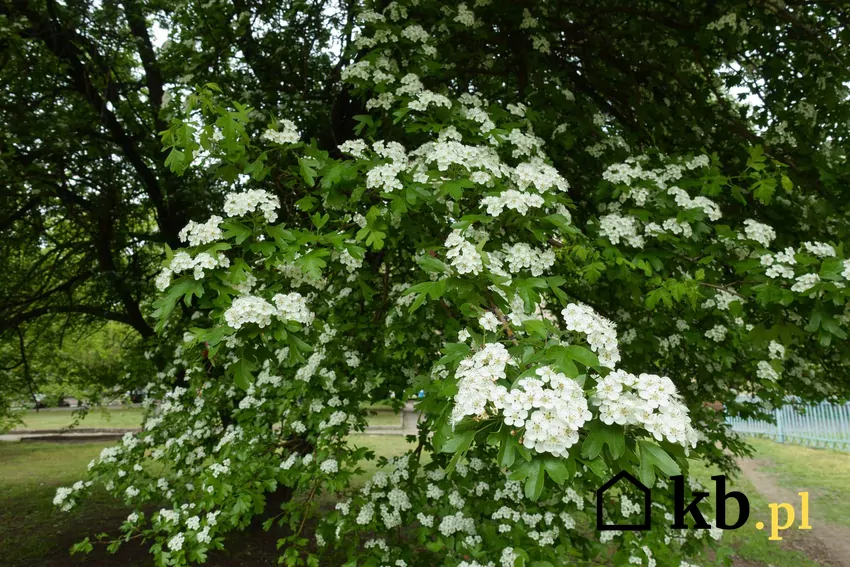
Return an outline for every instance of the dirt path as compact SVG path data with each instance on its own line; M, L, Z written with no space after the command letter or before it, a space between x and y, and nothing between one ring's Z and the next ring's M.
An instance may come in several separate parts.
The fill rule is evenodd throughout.
M813 560L830 567L850 567L850 528L827 523L819 519L817 512L819 495L814 491L809 490L810 523L813 529L805 531L789 530L783 533L783 544L801 551ZM808 487L800 486L793 490L780 486L772 475L761 468L767 461L756 459L738 460L743 473L747 478L768 502L782 502L799 503L797 492L805 491Z

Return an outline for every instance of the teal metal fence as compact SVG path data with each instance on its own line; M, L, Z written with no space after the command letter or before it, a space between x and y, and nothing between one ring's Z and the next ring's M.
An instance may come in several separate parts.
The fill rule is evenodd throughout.
M775 423L759 420L734 417L727 417L727 422L734 431L746 435L770 438L781 443L791 443L815 447L827 448L850 452L850 403L838 404L824 402L819 404L806 404L792 403L774 410Z

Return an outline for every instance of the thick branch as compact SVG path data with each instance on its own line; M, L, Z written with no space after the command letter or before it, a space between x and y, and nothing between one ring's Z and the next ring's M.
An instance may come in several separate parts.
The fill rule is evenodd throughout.
M148 333L135 327L126 314L109 311L100 307L84 305L69 305L65 306L47 306L33 309L4 320L0 322L0 331L16 327L22 323L33 320L46 315L61 314L66 313L88 315L108 320L119 322L135 328L141 334L146 337L152 334L148 327Z
M145 77L151 107L157 132L161 132L167 128L166 124L160 119L161 106L164 93L162 75L159 69L145 18L135 0L126 0L123 2L131 33L136 37L137 48L145 73Z

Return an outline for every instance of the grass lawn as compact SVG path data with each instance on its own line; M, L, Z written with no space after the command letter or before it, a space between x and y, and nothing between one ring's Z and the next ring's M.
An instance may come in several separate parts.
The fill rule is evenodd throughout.
M143 418L143 412L141 408L111 409L92 409L75 427L80 428L137 428L141 426ZM20 415L24 425L18 425L14 429L54 430L66 428L72 424L79 414L75 411L61 410L40 411L30 410ZM387 410L387 406L373 406L381 410L368 417L369 424L373 426L392 427L401 427L402 416Z
M810 499L817 508L818 517L832 523L850 527L850 467L850 453L823 449L816 449L790 444L780 444L766 439L753 439L752 444L756 448L758 457L766 461L764 470L775 476L779 485L796 493L798 490L807 489L810 493Z
M0 564L4 567L51 567L57 565L95 565L101 567L134 567L149 566L151 561L146 549L137 546L122 548L117 555L111 556L99 549L86 558L68 556L69 545L99 531L113 531L130 511L101 491L82 503L71 515L54 510L52 502L56 486L69 484L83 477L88 462L97 456L106 443L57 444L49 443L0 443ZM758 457L773 461L780 479L785 478L789 486L803 478L811 487L820 487L834 496L835 508L830 515L838 515L848 496L847 476L832 478L832 474L848 475L850 455L846 455L756 441ZM751 505L751 520L739 530L725 532L723 541L734 549L735 559L733 565L744 567L815 567L820 565L789 545L768 541L766 532L755 529L754 522L767 520L767 502L745 478L734 479L733 486L747 495ZM212 555L207 565L214 567L275 565L277 556L274 534L246 532L232 535L228 544L229 553ZM371 447L379 457L397 455L412 447L402 435L353 435L351 439L354 445ZM711 488L710 476L717 473L695 462L691 472ZM364 464L363 482L375 472L378 465L373 461ZM717 564L713 556L698 558L701 565ZM730 519L738 515L731 500L728 511Z
M800 551L792 549L783 543L769 541L766 531L756 529L755 522L760 521L769 524L768 503L747 479L740 476L727 483L727 490L737 490L745 494L750 504L750 518L746 524L737 530L729 530L724 533L721 543L733 548L737 561L733 565L785 567L817 567L822 564L813 561ZM691 464L690 475L700 480L707 488L711 495L708 500L714 501L714 481L709 477L720 473L715 467L707 468L697 461ZM738 517L737 501L730 499L727 503L727 521L732 522ZM700 558L706 565L711 564L708 557Z
M111 409L91 409L79 422L75 427L84 428L137 428L141 426L143 417L143 410L139 408ZM15 429L60 429L70 426L79 415L76 411L66 410L43 410L39 411L29 410L20 416L24 423Z
M103 492L95 492L93 498L84 500L72 513L63 513L55 509L52 502L57 486L70 484L83 478L87 465L108 443L79 443L69 444L32 442L28 443L0 443L0 567L45 567L81 565L96 565L102 567L134 567L152 565L147 550L136 546L123 547L114 557L98 549L89 556L70 556L67 551L73 543L102 531L114 532L130 511ZM276 536L260 532L252 534L233 534L228 554L212 555L207 565L215 567L232 566L277 565ZM370 447L379 456L394 456L414 447L401 435L355 435L350 438L355 445ZM376 461L365 462L361 484L377 470Z
M367 420L370 426L395 427L402 427L402 414L383 411L368 416Z

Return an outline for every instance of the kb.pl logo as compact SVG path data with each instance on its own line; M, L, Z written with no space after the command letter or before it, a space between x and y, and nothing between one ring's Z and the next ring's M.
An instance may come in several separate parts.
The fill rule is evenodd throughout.
M651 490L629 473L622 471L596 490L597 518L597 529L602 531L617 530L647 530L651 528ZM630 484L643 494L643 518L641 522L625 524L606 523L603 514L603 506L604 494L620 482ZM724 474L710 477L715 483L715 499L716 527L725 530L735 530L746 524L750 514L750 502L741 491L727 491L726 478ZM711 495L707 492L692 492L693 499L687 504L685 500L685 478L681 475L670 477L673 482L673 496L674 508L672 529L690 529L685 520L689 514L694 520L693 529L708 529L712 527L705 519L698 507L699 503ZM770 535L768 539L774 541L782 540L779 532L792 528L796 515L794 506L790 503L768 503L770 515ZM808 503L808 492L800 492L800 523L797 529L810 531ZM731 498L738 503L738 516L734 523L728 523L726 504ZM764 522L758 521L754 526L760 530L765 528ZM780 511L784 512L784 519L780 524Z

